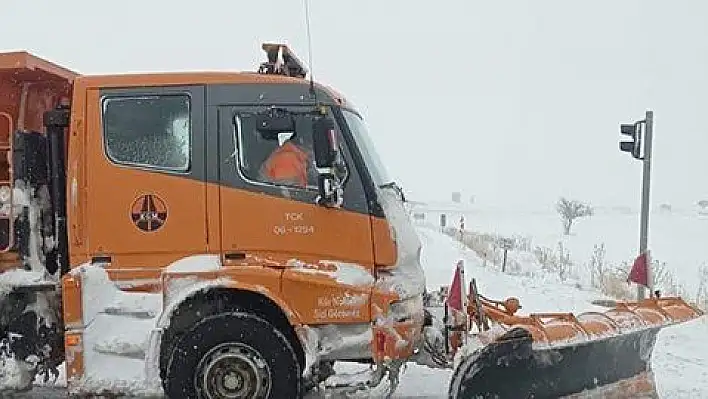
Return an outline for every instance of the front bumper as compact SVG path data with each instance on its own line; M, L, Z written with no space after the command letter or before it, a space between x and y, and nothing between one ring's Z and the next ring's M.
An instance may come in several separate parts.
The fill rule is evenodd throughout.
M420 320L411 320L373 326L372 355L373 360L377 364L390 361L402 360L406 360L412 356L422 336L422 319Z
M412 356L422 337L422 331L424 323L424 311L422 295L417 295L403 300L395 301L389 304L387 313L376 318L372 327L372 358L376 363L392 360L405 360Z

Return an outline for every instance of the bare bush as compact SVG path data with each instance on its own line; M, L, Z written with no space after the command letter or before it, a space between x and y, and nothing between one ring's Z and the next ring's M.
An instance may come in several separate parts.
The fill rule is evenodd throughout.
M564 281L566 280L574 274L574 265L570 257L570 253L565 248L562 242L558 242L558 248L556 252L551 248L547 247L537 246L533 251L537 261L543 270L556 274Z
M526 251L526 248L531 248L531 238L518 235L508 237L497 234L470 232L465 232L461 238L459 230L451 229L446 229L445 233L452 237L459 239L467 247L475 252L486 264L490 264L497 269L501 269L503 264L503 256L505 247L510 251ZM507 258L505 272L514 273L520 272L522 268L520 263L514 259Z
M462 245L474 251L486 264L500 271L503 260L503 247L507 244L511 251L525 252L533 255L543 270L555 274L565 281L570 278L579 279L578 271L562 241L559 241L556 249L543 246L533 247L531 238L518 235L507 237L498 234L466 232L460 237L460 231L454 227L444 228L444 233L460 241ZM628 283L628 277L632 262L625 261L614 265L606 260L606 247L604 243L595 244L589 262L585 264L590 275L591 286L612 298L620 300L633 300L636 295L635 287ZM691 297L671 272L666 263L652 258L652 276L655 288L659 290L663 296L680 296L684 298ZM699 287L694 300L702 308L708 311L708 265L702 265L699 272ZM507 261L506 272L517 273L522 270L522 264L511 256Z
M470 232L466 232L461 239L462 243L474 251L485 263L489 263L496 269L502 269L504 260L504 248L517 253L533 254L543 270L556 274L564 281L571 277L575 271L570 254L559 241L557 251L551 248L538 246L534 248L531 237L519 235L506 236L497 234ZM506 262L506 267L503 271L514 274L522 272L523 268L521 263L516 257L508 256ZM445 233L453 237L459 236L459 232L448 228Z
M538 246L534 250L534 254L538 262L542 267L543 269L548 270L553 270L554 266L556 262L555 255L551 248Z
M598 288L605 294L616 299L625 300L633 300L636 296L635 287L628 283L628 276L631 269L631 262L620 262L619 266L607 264L603 264L602 269L595 267L595 276L600 276ZM661 296L680 296L685 298L689 297L684 285L679 282L667 266L666 262L653 259L651 263L651 270L654 289L660 291ZM593 254L593 258L604 256L604 251L603 246L596 246L596 250Z
M556 209L561 218L563 225L563 229L564 235L569 235L573 223L577 218L586 217L594 215L594 209L589 205L576 200L571 200L561 197L556 205Z
M674 276L667 267L665 262L653 259L651 261L651 276L653 283L654 289L657 290L667 295L675 295L679 285Z
M565 248L562 241L559 241L558 244L558 274L563 281L569 278L573 270L573 264L570 258L570 253Z
M590 283L592 288L602 288L603 276L605 276L607 266L605 258L606 252L605 244L601 243L600 245L595 244L591 256L589 267Z
M698 289L696 295L696 303L699 307L705 311L708 311L708 265L702 264L699 268L698 285Z
M461 238L459 230L452 228L448 228L444 232L451 237L460 239L464 245L475 252L483 261L495 264L497 263L497 246L495 237L489 234L485 234L470 232L465 232Z
M511 245L510 249L516 251L520 251L531 252L533 248L532 245L532 241L531 237L527 236L523 236L516 234L518 235L513 235L509 237L500 237L500 238L508 241Z
M611 267L605 268L600 282L601 290L604 294L616 299L623 300L631 300L635 295L630 284L627 283L628 273L626 267L627 263L626 262L620 267Z

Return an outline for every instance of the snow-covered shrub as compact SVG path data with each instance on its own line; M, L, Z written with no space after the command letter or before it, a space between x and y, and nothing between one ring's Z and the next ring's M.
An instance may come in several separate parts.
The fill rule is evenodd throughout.
M696 295L696 302L697 306L703 310L708 312L708 265L703 264L699 267L698 278L698 289Z
M555 262L555 256L553 251L551 248L538 246L533 251L536 256L537 260L542 266L543 268L548 270L552 269L553 265Z
M673 295L677 289L677 284L675 278L669 269L667 268L666 263L652 258L651 265L651 273L655 288L661 291L662 295Z
M625 262L619 267L607 267L603 269L603 274L598 277L600 277L599 288L604 294L619 300L632 300L636 298L636 288L627 282L628 273L629 269L627 267Z
M508 237L497 235L494 236L495 243L498 247L502 248L506 244L510 250L517 251L530 252L533 250L532 241L531 237L527 236L523 236L516 234Z
M570 235L570 231L573 223L576 219L595 215L593 207L588 204L575 200L571 200L561 197L556 204L556 209L563 223L563 231L564 235Z
M501 254L495 240L494 235L472 232L465 232L462 238L462 243L467 247L474 251L486 263L495 265L501 263ZM444 232L454 238L459 238L459 230L455 229L448 229Z
M564 281L571 277L577 277L577 274L574 269L574 265L571 260L570 253L564 246L562 241L558 241L558 259L557 272L560 278Z
M522 271L522 265L518 260L511 256L512 252L522 252L531 247L531 239L519 236L506 237L501 235L495 234L471 232L466 232L462 240L465 245L472 250L482 259L488 264L499 270L503 268L505 272L514 274ZM506 265L504 267L504 253L506 247L507 253Z
M532 251L537 261L541 266L541 268L558 276L563 281L564 281L570 278L578 278L577 271L570 257L570 253L565 248L561 240L559 241L557 250L548 247L538 246Z
M636 285L628 283L628 276L633 262L623 261L618 265L607 264L604 260L604 245L596 246L591 259L590 266L591 278L595 278L593 287L600 289L604 294L616 299L625 300L632 300L636 299ZM684 298L690 298L684 286L678 281L665 262L656 259L652 259L651 271L655 290L659 290L662 296L680 296Z
M590 281L591 288L601 288L607 267L605 256L606 256L606 252L605 243L595 244L592 252L590 261L588 265Z

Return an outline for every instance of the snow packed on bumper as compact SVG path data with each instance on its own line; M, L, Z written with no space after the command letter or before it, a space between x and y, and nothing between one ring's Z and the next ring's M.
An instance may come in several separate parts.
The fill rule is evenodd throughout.
M422 245L417 233L411 224L401 202L391 190L379 190L379 197L386 217L391 227L392 238L396 241L397 253L396 263L393 267L377 270L375 279L364 267L348 263L331 261L320 261L318 265L312 265L293 259L287 264L300 272L328 275L339 283L356 286L372 285L375 290L383 292L393 292L400 298L400 312L388 313L384 317L382 309L372 309L375 316L374 324L379 327L383 327L386 332L396 338L396 346L401 347L409 344L393 327L397 318L422 316L422 295L425 289L425 279L420 259ZM373 337L373 325L367 324L345 325L301 326L299 334L305 350L307 367L304 374L309 374L309 368L319 360L350 358L358 358L371 356L371 345Z

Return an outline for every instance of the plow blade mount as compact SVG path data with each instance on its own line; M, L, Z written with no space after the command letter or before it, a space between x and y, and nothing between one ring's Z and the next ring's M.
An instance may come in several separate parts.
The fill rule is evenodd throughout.
M567 313L509 317L515 322L494 332L490 330L479 333L475 341L479 347L461 354L451 380L448 393L450 398L552 398L581 396L611 398L657 398L651 366L651 357L658 333L664 327L699 317L702 313L679 298L645 300L638 303L622 303L604 313L590 312L575 316Z

